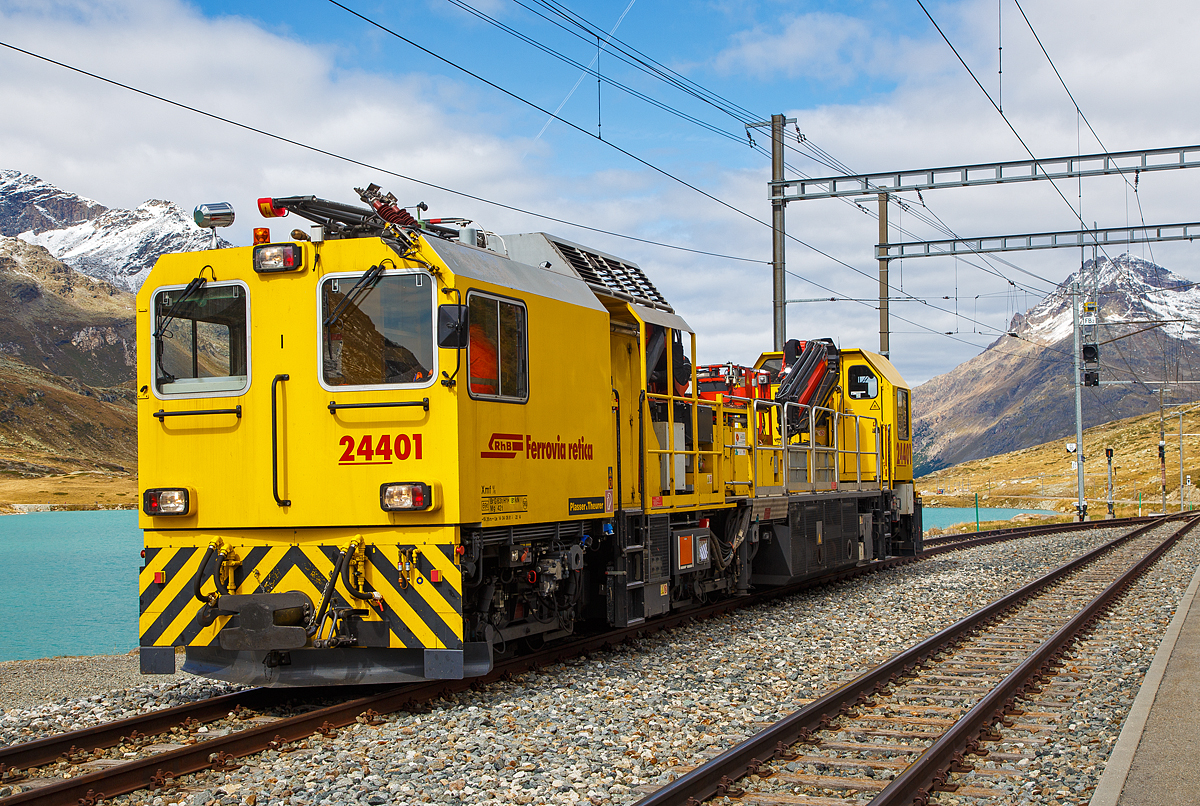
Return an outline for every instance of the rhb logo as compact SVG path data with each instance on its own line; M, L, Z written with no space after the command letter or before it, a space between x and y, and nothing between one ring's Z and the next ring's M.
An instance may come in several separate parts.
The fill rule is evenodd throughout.
M481 458L502 458L509 459L514 458L525 449L525 441L523 435L519 434L493 433L488 443L487 450L481 452Z
M536 441L532 435L493 433L488 442L486 450L481 451L480 458L490 458L511 459L523 453L527 459L546 460L589 461L593 459L594 446L581 437L571 442L565 442L557 435L554 440L544 441Z

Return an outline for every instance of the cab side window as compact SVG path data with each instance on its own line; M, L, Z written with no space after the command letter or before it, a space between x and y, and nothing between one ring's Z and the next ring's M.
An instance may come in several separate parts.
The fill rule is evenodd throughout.
M896 389L897 393L896 432L898 440L910 440L910 392L906 389Z
M472 397L524 403L528 397L527 327L525 306L518 302L472 292L468 296L469 338L468 342L469 392Z
M872 400L878 396L878 381L876 375L867 365L854 365L847 370L848 386L848 393L851 398L857 400Z

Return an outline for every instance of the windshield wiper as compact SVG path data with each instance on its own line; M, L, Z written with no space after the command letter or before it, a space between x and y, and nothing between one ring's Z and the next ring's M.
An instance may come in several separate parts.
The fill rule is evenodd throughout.
M360 299L365 299L366 295L377 285L383 274L383 264L371 266L359 279L342 300L325 319L323 325L327 329L339 322L343 314L351 304L356 305Z
M200 275L189 282L182 293L160 318L159 326L152 335L155 340L156 362L163 378L173 382L176 376L168 372L162 364L164 351L163 338L168 326L176 316L177 311L183 303L204 287L207 282L208 281Z

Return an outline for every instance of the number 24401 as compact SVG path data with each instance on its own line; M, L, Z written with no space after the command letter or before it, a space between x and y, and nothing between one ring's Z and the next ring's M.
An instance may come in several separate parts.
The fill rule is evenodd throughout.
M346 435L339 440L339 444L344 450L339 460L340 464L362 463L381 464L390 464L393 460L422 459L422 434L409 435L401 433L393 437L387 434L376 436L368 434L363 436L356 442L352 436Z

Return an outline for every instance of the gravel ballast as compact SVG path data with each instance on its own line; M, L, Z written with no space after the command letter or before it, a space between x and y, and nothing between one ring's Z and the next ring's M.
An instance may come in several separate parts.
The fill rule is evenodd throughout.
M416 710L388 715L377 725L356 724L329 738L319 736L245 760L240 770L189 775L165 793L139 792L111 800L116 803L255 805L385 803L630 803L716 751L723 750L871 666L1093 546L1118 535L1117 530L1103 529L1003 543L952 553L675 630L444 699ZM230 690L222 685L187 677L129 688L128 679L100 664L91 685L115 690L101 695L78 689L66 678L46 684L60 699L33 707L10 708L6 700L0 723L0 742L23 741L46 733ZM1153 621L1139 622L1136 637L1145 652L1117 652L1128 664L1115 706L1097 699L1088 704L1115 737L1132 694L1154 650L1156 631L1182 592L1199 553L1200 538L1190 538L1165 558L1178 572L1164 573L1154 590ZM136 656L127 668L136 673Z

